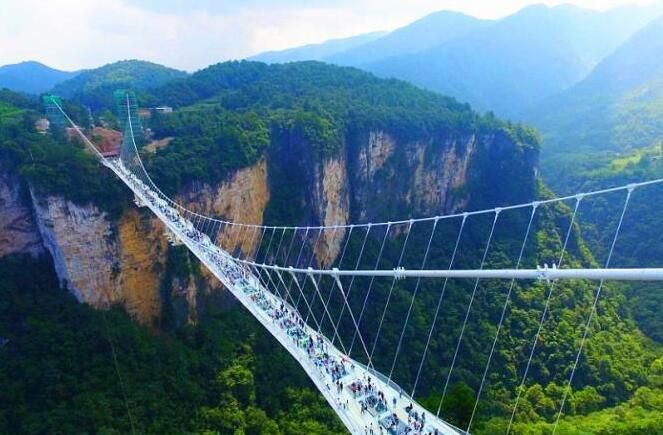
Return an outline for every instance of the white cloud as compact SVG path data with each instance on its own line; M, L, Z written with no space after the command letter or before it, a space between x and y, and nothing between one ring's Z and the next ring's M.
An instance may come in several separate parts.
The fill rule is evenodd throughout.
M38 60L55 67L70 69L93 67L121 59L140 58L191 71L222 60L244 57L261 51L279 49L372 31L396 28L436 10L448 9L459 10L472 15L489 18L504 16L537 1L533 0L319 0L312 1L294 0L269 1L264 0L180 1L171 0L165 3L153 0L0 0L0 65L30 59ZM574 0L574 4L595 9L601 9L632 2L627 0ZM565 1L549 0L545 4L558 4Z
M120 59L139 58L162 63L184 69L193 69L226 58L243 56L247 51L251 35L249 30L237 16L211 15L203 11L194 11L183 14L164 14L126 5L122 0L105 0L101 2L93 2L85 0L61 0L46 2L39 0L24 0L20 2L1 0L0 30L0 64L30 59L38 60L53 66L68 69L93 67Z

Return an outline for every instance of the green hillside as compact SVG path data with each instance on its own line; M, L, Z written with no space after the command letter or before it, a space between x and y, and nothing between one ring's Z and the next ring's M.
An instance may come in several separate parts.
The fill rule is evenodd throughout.
M307 141L310 152L318 158L336 154L356 131L384 130L403 141L425 140L447 131L465 133L499 132L522 145L524 150L536 150L536 139L530 130L503 122L491 116L480 116L467 105L399 81L379 79L358 69L337 67L316 62L307 62L268 66L262 63L242 61L222 63L197 72L188 79L167 85L152 92L152 99L176 107L187 106L175 114L155 117L151 125L158 137L176 136L171 146L161 151L148 163L165 188L173 191L195 178L216 183L230 170L249 165L262 155L279 131L292 131Z
M117 89L126 88L132 88L138 90L143 90L156 87L173 80L184 78L188 74L184 72L149 62L136 60L124 60L102 66L98 68L84 71L73 78L56 85L50 92L74 100L95 110L102 108L113 107L112 100L112 92Z
M651 146L663 138L663 82L663 20L663 16L646 27L598 65L594 71L582 82L531 111L528 117L541 131L544 137L543 160L544 175L555 189L561 189L559 182L565 183L565 177L559 177L559 171L568 171L569 167L581 165L587 168L598 158L617 157L619 153L629 153L633 149Z

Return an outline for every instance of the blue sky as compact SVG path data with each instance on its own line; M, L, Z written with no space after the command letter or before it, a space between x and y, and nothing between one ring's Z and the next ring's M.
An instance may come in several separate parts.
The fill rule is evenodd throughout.
M527 5L538 3L554 4L569 3L592 9L602 9L630 3L652 3L647 0L548 0L542 1L520 0L48 0L0 0L0 65L28 60L37 60L58 68L69 70L94 67L117 60L138 58L192 71L223 60L243 58L263 51L279 49L374 31L394 29L435 11L454 10L484 18L496 18L510 14Z

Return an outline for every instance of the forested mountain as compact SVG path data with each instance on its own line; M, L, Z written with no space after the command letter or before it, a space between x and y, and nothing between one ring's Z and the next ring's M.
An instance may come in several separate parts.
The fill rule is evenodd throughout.
M33 61L27 61L15 64L0 66L0 89L5 88L18 92L34 94L39 94L47 91L57 84L72 78L76 76L80 72L70 72L58 70L47 66L41 63Z
M601 12L583 9L569 5L550 7L539 5L527 7L515 14L496 21L480 20L461 14L445 11L433 14L388 34L376 40L322 59L327 62L359 67L385 77L396 77L469 103L481 111L491 110L502 116L520 118L526 109L550 96L566 89L585 78L599 62L650 21L663 12L663 4L647 6L628 6Z
M585 77L600 60L651 19L650 13L636 8L632 11L618 10L603 13L581 9L570 5L555 7L531 6L490 26L422 52L383 60L363 67L380 75L397 77L470 103L481 110L492 110L503 116L513 117L525 108L576 83Z
M399 28L372 42L368 42L357 47L330 56L323 60L332 63L342 65L361 66L402 55L420 52L445 43L454 39L465 36L471 32L491 24L489 20L481 20L461 13L449 11L440 11L424 17L406 26Z
M263 53L251 57L248 59L267 63L280 63L309 60L322 60L338 53L347 51L355 47L360 46L380 38L388 32L373 32L346 38L329 40L318 44L312 44L279 51L271 51Z
M50 91L60 96L77 101L95 110L101 107L112 107L112 93L114 89L129 88L141 90L157 87L170 81L186 77L185 72L149 62L136 60L124 60L102 66L98 68L85 71L73 78L58 84Z
M569 171L568 163L578 168L591 167L596 156L608 153L629 152L635 148L651 146L663 138L663 126L660 121L663 116L663 30L663 17L660 17L635 35L622 46L600 63L585 80L533 109L527 116L543 133L545 140L543 170L550 173L550 180L564 181L554 171Z
M553 189L564 194L663 178L663 127L660 121L663 117L663 16L653 21L603 60L586 79L528 111L525 116L541 130L543 138L542 151L542 176ZM663 254L659 249L663 242L660 238L661 219L651 208L658 202L662 193L659 186L639 190L633 197L629 214L631 230L622 238L613 261L623 267L647 266L660 267ZM659 341L663 338L663 324L659 318L663 301L657 284L635 284L627 292L639 324L644 333ZM607 247L599 232L608 225L614 225L620 201L616 200L580 211L580 218L584 223L585 238L594 253L605 252Z

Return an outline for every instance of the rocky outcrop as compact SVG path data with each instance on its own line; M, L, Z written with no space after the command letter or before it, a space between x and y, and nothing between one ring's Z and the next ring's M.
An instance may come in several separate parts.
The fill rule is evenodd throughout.
M118 267L119 272L113 284L117 296L115 300L122 303L130 313L134 313L136 318L142 323L147 324L153 321L159 317L161 309L160 291L161 275L168 245L166 239L163 235L165 229L162 223L148 213L142 213L135 209L129 209L121 218L117 226Z
M208 216L214 216L227 221L261 224L263 220L263 216L270 198L270 194L267 179L267 161L262 159L252 166L238 170L226 181L216 186L211 186L207 184L192 186L180 197L180 201L192 210ZM219 225L217 240L227 251L246 254L254 250L258 241L255 230L241 227Z
M168 246L163 224L147 211L129 207L118 219L113 219L93 205L79 206L58 196L41 196L31 192L35 221L32 233L25 231L22 244L8 243L6 250L25 250L27 246L44 246L51 255L62 286L68 288L78 300L99 308L106 308L114 304L122 304L141 324L156 325L162 309L162 283ZM198 190L193 189L181 199L192 209L230 220L261 222L269 196L267 185L267 166L264 160L255 165L237 172L225 182L215 186L203 186ZM199 309L199 283L191 276L173 278L169 286L172 290L168 300L177 305L178 318L186 322L196 320ZM227 248L247 253L255 247L257 240L250 233L238 234L230 230L220 231L220 239ZM7 216L22 216L25 227L29 229L30 208L20 209L14 199L19 193L9 189L6 182L0 193L14 204L11 213L3 208L2 219L17 222ZM202 274L206 280L205 291L220 291L221 285L203 267ZM231 240L237 242L235 247L229 246ZM17 190L18 182L10 184Z
M71 291L79 301L84 301L98 307L107 306L114 301L116 292L112 284L119 272L117 249L111 225L103 213L93 206L80 207L60 197L50 196L42 198L32 193L35 215L44 245L51 254L60 283Z
M371 131L368 136L368 141L366 145L359 148L357 163L359 170L362 172L365 179L373 179L377 171L381 169L390 157L394 154L396 147L396 141L387 133L383 131Z
M459 191L466 184L471 157L477 145L476 136L472 135L461 140L448 140L438 152L427 152L427 146L414 146L410 151L408 160L413 168L412 186L407 196L407 201L413 210L424 211L437 211L437 213L452 213L465 206L468 198Z
M269 166L274 172L298 174L285 182L302 184L292 192L299 192L300 197L281 198L280 208L303 207L302 221L290 223L298 226L343 225L351 222L376 222L390 219L404 219L439 214L453 213L468 206L470 200L469 175L472 170L486 171L476 163L486 160L486 154L495 159L504 158L487 152L502 147L504 141L488 135L440 133L437 137L406 141L382 130L374 130L348 139L336 153L321 158L311 151L312 147L303 137L288 136L279 144L268 160ZM319 235L307 236L312 240L317 264L331 265L341 252L346 230L330 228ZM407 227L399 226L393 229L391 235L396 236ZM280 189L283 179L270 184L270 189ZM513 154L513 149L505 154Z
M12 254L29 254L35 256L43 253L43 247L38 229L35 222L29 202L25 197L19 178L12 174L0 172L0 257Z
M351 200L354 216L363 221L368 221L389 218L406 218L432 214L448 213L464 206L468 199L461 189L466 183L469 168L474 154L478 147L490 145L481 141L474 135L461 136L451 135L404 143L400 143L386 132L379 131L369 133L367 141L356 148L356 159L349 159L357 163L350 169L352 179L353 193ZM403 211L409 211L408 215L402 215Z
M324 226L343 225L348 223L350 210L349 205L349 191L346 158L328 158L322 166L322 170L316 178L317 182L313 194L319 220ZM316 259L320 265L329 266L338 255L346 232L344 228L332 229L323 231L316 247Z
M107 308L114 304L121 304L141 323L150 324L158 317L160 310L159 292L160 282L159 271L163 269L166 243L161 236L164 230L158 220L130 208L117 222L111 222L105 214L92 205L80 206L55 196L39 197L33 193L32 196L38 225L44 245L51 255L62 286L68 288L78 300L99 308Z

